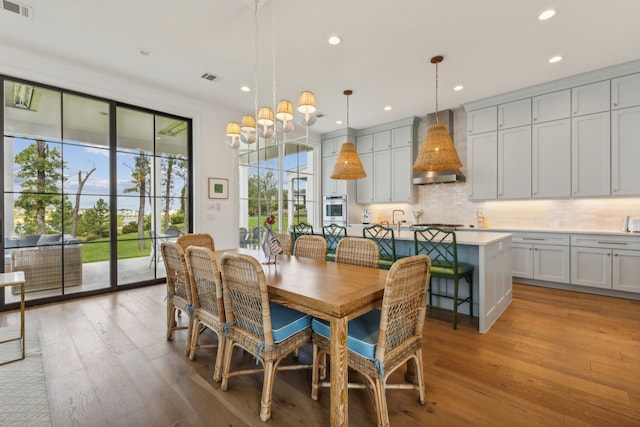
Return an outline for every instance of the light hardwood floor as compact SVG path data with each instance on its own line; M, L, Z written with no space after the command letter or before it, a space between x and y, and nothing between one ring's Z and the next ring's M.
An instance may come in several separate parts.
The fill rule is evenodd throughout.
M421 407L413 391L393 390L387 391L391 423L395 426L431 425L438 426L640 426L640 302L514 284L514 298L511 305L487 334L479 334L468 318L461 318L457 332L451 329L449 312L431 312L425 326L424 362L427 404ZM279 372L275 381L272 417L266 424L258 420L262 375L232 377L226 393L212 379L215 350L200 350L195 361L189 361L184 354L185 331L178 331L171 342L165 340L165 286L161 285L30 309L26 316L38 318L45 371L55 425L111 426L324 426L329 424L329 389L321 389L319 402L310 400L310 371ZM349 390L349 423L354 426L375 425L375 415L370 397L366 390ZM305 348L300 354L301 362L310 362L310 351ZM256 363L245 354L239 363L250 365ZM214 341L213 334L206 332L205 339Z

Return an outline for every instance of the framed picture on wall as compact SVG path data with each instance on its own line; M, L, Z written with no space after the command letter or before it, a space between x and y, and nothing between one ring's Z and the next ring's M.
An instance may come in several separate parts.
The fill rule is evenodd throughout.
M208 195L209 199L228 199L228 180L220 178L208 178Z

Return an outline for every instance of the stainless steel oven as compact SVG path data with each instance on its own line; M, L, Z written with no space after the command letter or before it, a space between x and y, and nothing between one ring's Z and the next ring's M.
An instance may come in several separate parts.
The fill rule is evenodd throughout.
M346 226L347 224L347 195L338 195L334 196L323 196L323 225L327 225L333 223Z

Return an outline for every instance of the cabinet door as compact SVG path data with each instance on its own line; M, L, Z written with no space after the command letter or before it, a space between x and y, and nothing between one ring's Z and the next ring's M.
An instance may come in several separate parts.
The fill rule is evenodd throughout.
M532 192L533 198L547 198L570 197L571 191L571 127L569 119L533 125L532 130Z
M373 136L374 135L370 134L368 135L364 135L357 138L356 150L359 154L371 152L373 149Z
M534 279L555 282L566 283L570 282L570 246L540 245L534 245L533 263L534 267L533 275Z
M538 123L562 119L570 117L571 98L570 89L555 92L535 97L532 98L532 123Z
M467 130L469 135L471 135L498 130L497 129L497 106L493 106L482 109L468 112L467 117Z
M610 178L611 174L610 163L611 148L610 139L610 112L607 112L572 118L572 164L572 193L574 197L610 196L611 190Z
M373 182L373 198L374 202L391 202L391 150L384 150L382 151L373 151L373 169L374 173Z
M413 133L413 126L403 126L405 127L396 128L392 129L391 138L391 148L398 148L406 146L412 146L414 138Z
M373 167L373 156L372 152L367 152L369 153L360 154L360 159L366 174L366 177L361 179L356 180L356 200L358 204L368 204L373 202L373 178L374 174Z
M498 132L498 199L508 199L531 198L531 126L523 126Z
M373 150L376 151L383 150L387 150L391 148L391 131L387 130L373 134Z
M505 104L498 105L498 129L505 129L527 125L531 124L531 98L521 100L512 102Z
M640 293L640 251L618 250L613 250L613 255L612 288L616 290Z
M512 265L512 276L515 277L533 279L533 245L527 244L512 243L511 247Z
M611 80L611 110L615 109L626 108L636 106L640 106L640 73L633 74Z
M396 202L402 202L407 203L412 202L412 185L411 181L412 175L412 167L411 163L412 159L411 150L411 146L405 146L405 147L393 149L391 151L391 169L392 173L391 182L391 201Z
M322 169L323 195L333 195L337 194L337 181L330 178L334 166L337 158L337 156L330 156L322 158Z
M611 250L607 249L580 247L571 247L571 283L577 285L587 286L607 289L611 289L612 285L612 273Z
M337 138L331 138L322 141L322 156L323 158L332 156L336 156L338 154L340 147L337 142Z
M577 87L571 89L572 97L572 116L579 116L606 111L610 110L610 80L594 83Z
M622 110L615 110L611 112L611 175L612 179L611 186L613 196L636 196L640 195L640 169L639 165L640 153L640 107L635 107Z
M470 198L473 200L489 200L497 198L497 131L469 136L467 140L468 148L468 164L471 174L471 189Z

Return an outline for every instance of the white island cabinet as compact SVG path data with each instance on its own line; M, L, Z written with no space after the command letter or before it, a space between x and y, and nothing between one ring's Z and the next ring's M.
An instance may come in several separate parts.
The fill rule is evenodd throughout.
M479 329L480 333L486 333L512 301L511 244L512 235L508 233L499 233L461 230L457 232L458 258L460 262L465 262L474 265L473 285L474 317L479 316ZM395 231L396 252L399 257L414 256L414 231L403 229L399 232ZM353 237L362 237L362 227L347 227L347 235ZM459 286L460 298L465 298L467 287L463 284ZM464 304L459 307L459 313L469 314L468 304ZM451 309L451 300L441 300L442 308Z

